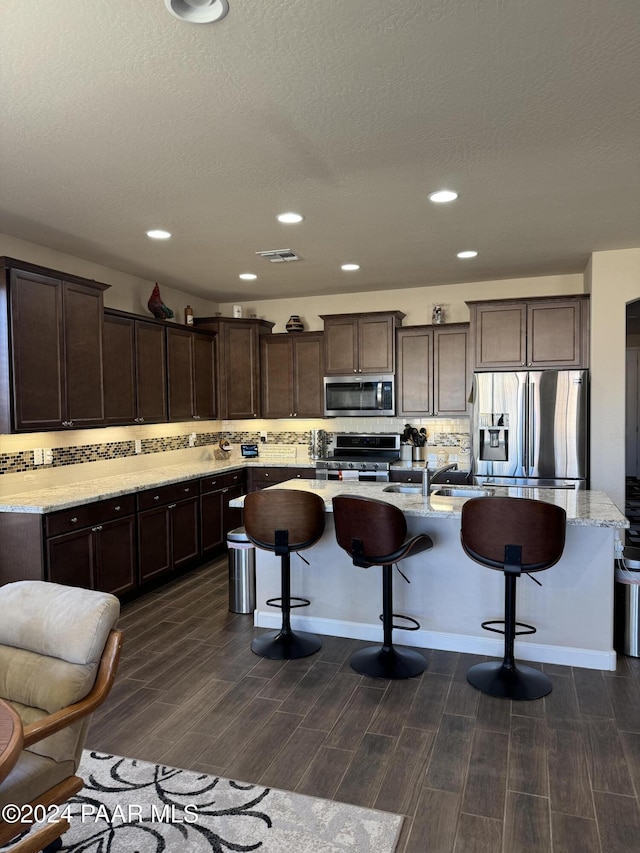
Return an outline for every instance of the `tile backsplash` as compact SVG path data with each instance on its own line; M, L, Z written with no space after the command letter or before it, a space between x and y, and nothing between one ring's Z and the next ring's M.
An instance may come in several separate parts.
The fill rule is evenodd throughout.
M244 443L260 443L260 433L267 433L266 446L271 457L279 446L287 446L287 456L294 447L298 459L308 459L309 430L321 428L329 432L403 432L406 419L394 418L336 418L295 421L295 430L291 420L211 421L196 425L191 422L58 432L34 433L23 435L0 435L0 476L34 473L44 474L48 470L69 466L80 466L77 476L92 476L91 463L131 459L199 447L216 445L221 438L225 438L233 445ZM456 448L465 451L469 442L469 419L446 419L411 419L412 426L426 428L429 453L442 448L452 454ZM36 466L33 451L39 448L50 449L51 463ZM140 442L140 450L136 451L136 441Z

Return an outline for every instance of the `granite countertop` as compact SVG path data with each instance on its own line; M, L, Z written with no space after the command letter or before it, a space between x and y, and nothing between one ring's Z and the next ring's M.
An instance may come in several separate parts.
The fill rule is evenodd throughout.
M224 460L220 461L213 459L184 462L109 476L90 478L66 484L40 487L36 485L27 489L0 497L0 512L15 512L44 514L84 504L172 484L178 482L250 467L268 467L315 468L315 461L308 459L299 459L289 456L280 458L274 454L264 458Z
M225 460L201 459L107 476L84 479L65 484L41 487L36 486L0 497L0 512L10 512L43 514L192 479L253 467L268 467L315 468L315 460L270 455L262 458ZM408 516L431 518L459 518L464 498L431 495L428 501L420 494L407 494L383 491L389 483L363 483L356 480L345 483L336 481L295 479L270 488L292 488L317 491L324 498L327 511L332 511L331 498L338 494L347 493L386 500L396 505ZM567 513L567 523L571 525L622 528L629 527L629 522L604 492L523 488L491 487L492 493L544 500L561 506ZM231 502L231 506L242 506L243 498Z
M313 480L293 480L270 487L293 489L316 492L324 499L326 511L332 512L332 497L342 494L347 494L384 500L394 504L408 517L432 518L460 518L464 497L443 497L431 494L428 500L420 494L407 494L383 491L390 484L382 483L363 483L355 480L344 483L337 481ZM601 491L499 487L490 487L491 494L519 497L545 501L562 507L567 514L567 524L575 526L617 528L628 528L629 522L607 495ZM243 497L230 501L230 507L242 507Z

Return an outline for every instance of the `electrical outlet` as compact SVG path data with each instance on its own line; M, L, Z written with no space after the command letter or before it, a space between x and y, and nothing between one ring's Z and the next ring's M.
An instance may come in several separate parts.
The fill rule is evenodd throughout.
M267 441L267 432L265 431L261 431L260 434L260 439L261 443L266 443Z
M49 465L53 464L53 448L44 448L43 451L43 463Z
M195 447L196 441L196 434L197 433L193 432L189 434L188 441L188 446L191 447Z
M621 559L624 554L624 546L618 535L616 533L616 537L614 541L614 554L616 559Z
M136 454L140 454L142 451L142 447L141 440L139 439L135 439L134 442L134 450Z
M42 448L37 448L33 450L33 462L34 466L36 466L44 464L44 452Z

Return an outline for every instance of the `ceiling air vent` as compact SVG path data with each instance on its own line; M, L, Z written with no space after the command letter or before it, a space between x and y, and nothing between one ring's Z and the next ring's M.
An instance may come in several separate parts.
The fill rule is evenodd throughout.
M262 257L271 262L275 263L299 261L301 259L291 249L282 249L280 250L261 251L254 254Z

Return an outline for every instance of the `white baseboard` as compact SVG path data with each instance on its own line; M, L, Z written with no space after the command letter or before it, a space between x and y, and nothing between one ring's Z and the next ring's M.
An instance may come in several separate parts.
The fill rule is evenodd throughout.
M515 658L520 660L613 671L616 667L616 654L614 650L597 650L548 645L531 642L515 641ZM411 631L396 628L393 635L394 641L399 645L484 655L499 658L503 655L503 640L497 639L423 630ZM382 639L382 624L369 624L335 620L325 618L291 615L292 628L322 635L343 637L376 642ZM255 610L254 615L254 625L264 628L278 628L281 624L281 614L276 612Z

